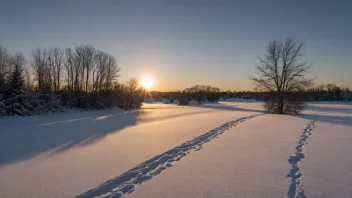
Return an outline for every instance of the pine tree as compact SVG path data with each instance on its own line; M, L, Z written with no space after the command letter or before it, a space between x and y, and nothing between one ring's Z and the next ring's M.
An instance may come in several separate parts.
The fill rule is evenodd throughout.
M23 80L24 82L22 75L23 67L25 63L25 59L23 55L20 53L16 53L15 55L11 57L11 64L12 68L13 68L10 76L9 89L7 93L7 100L5 100L5 107L7 114L12 115L18 115L22 116L31 115L30 111L32 107L28 102L28 94L25 94L22 89L23 85Z
M23 86L22 68L22 64L16 64L15 62L14 66L15 66L13 71L11 75L10 85L12 93L18 95Z

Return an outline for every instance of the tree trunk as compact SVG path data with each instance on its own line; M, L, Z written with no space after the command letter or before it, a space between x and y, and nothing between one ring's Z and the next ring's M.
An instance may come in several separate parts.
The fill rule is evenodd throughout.
M87 67L86 81L86 96L88 96L88 86L89 74L89 70Z
M58 70L57 79L57 92L61 91L60 90L60 73Z
M278 114L283 114L283 110L284 104L283 99L280 95L278 98Z

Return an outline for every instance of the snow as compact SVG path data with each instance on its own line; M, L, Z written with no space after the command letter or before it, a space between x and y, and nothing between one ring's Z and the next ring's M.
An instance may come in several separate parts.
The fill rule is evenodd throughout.
M327 198L331 197L338 198L352 197L352 145L351 147L352 139L352 121L349 126L347 125L339 125L321 122L316 124L316 128L314 128L312 136L308 139L310 144L306 145L305 152L307 156L301 163L302 170L304 173L304 187L307 197Z
M304 148L307 143L307 139L312 135L313 129L315 126L315 122L316 121L312 120L307 124L307 126L300 137L298 144L296 148L295 154L289 157L288 161L291 167L291 168L288 174L287 173L287 178L291 178L291 183L288 192L288 196L291 197L306 197L305 192L301 183L302 171L301 172L300 161L302 161L305 157L305 153L304 155L303 150Z
M261 102L241 100L226 100L216 104L209 103L200 105L180 106L175 104L145 103L140 111L122 111L117 109L17 118L6 118L0 121L0 197L90 197L97 195L104 197L113 196L142 197L292 197L302 195L309 197L352 197L351 183L352 151L352 106L344 103L310 103L301 116L260 115L264 113Z
M301 134L306 124L306 120L298 118L293 119L288 116L265 115L254 118L238 125L203 147L200 151L192 153L156 178L149 181L136 188L135 192L126 197L129 197L196 197L287 197L287 192L291 182L285 176L289 172L288 159L296 145ZM287 128L292 122L298 125ZM278 122L271 122L274 118Z
M239 123L243 122L256 116L255 115L231 121L222 125L221 126L182 144L182 145L176 147L169 150L164 153L146 161L132 169L111 180L110 180L96 188L89 191L77 197L91 197L111 195L113 196L118 195L120 196L131 192L135 189L133 184L140 184L151 179L151 178L160 174L164 170L169 167L173 167L172 163L176 161L180 161L184 157L189 154L192 150L197 151L201 149L202 145L217 137L223 133ZM128 186L128 190L125 190L126 186Z
M224 111L211 108L184 107L170 104L153 104L144 106L142 112L126 112L118 110L108 110L79 113L28 117L24 118L16 118L0 120L1 129L0 136L0 157L1 161L0 174L0 197L74 197L119 175L142 162L196 137L231 120L255 114L258 112L240 112Z

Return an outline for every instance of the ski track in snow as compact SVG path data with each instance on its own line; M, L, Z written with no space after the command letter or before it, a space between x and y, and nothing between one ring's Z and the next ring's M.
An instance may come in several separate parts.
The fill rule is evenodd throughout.
M113 179L109 180L101 185L82 194L77 196L76 198L90 198L94 197L103 198L114 198L121 197L134 191L137 184L141 184L149 180L153 177L156 176L166 169L173 166L174 163L182 158L188 154L192 151L197 151L201 149L203 144L208 142L213 139L217 137L234 126L249 119L250 119L255 117L259 115L253 115L228 122L208 132L182 144L162 154L156 156L150 159L122 174L118 176Z
M289 157L288 161L291 167L291 169L287 175L286 176L287 178L291 178L291 183L289 187L288 194L289 198L305 198L306 196L304 191L303 186L301 183L302 174L301 169L299 165L299 163L305 156L303 152L304 145L307 144L306 142L309 136L312 135L313 128L315 127L315 121L311 120L313 121L308 122L307 126L304 130L296 147L296 151L295 155Z

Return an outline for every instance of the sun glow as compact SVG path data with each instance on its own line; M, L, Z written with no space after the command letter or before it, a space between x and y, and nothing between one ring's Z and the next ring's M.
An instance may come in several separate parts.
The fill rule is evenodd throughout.
M147 89L153 88L152 87L154 83L152 79L148 77L143 77L140 83L142 87L146 88Z

